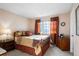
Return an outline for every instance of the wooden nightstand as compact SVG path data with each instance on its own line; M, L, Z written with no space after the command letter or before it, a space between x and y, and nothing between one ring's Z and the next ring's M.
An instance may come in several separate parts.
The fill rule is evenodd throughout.
M15 49L15 41L13 40L6 42L0 42L0 47L6 50L7 51L9 51Z

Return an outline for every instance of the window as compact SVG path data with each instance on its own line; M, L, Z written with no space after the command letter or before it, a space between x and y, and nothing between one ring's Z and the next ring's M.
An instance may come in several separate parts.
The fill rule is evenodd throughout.
M50 21L42 21L40 24L40 30L41 34L50 34Z

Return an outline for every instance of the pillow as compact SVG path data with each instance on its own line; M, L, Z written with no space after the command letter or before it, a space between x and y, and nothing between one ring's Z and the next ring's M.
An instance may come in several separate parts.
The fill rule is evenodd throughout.
M17 31L16 33L15 31L15 36L21 36L22 35L22 31Z
M26 34L24 30L22 33L22 36L26 36Z
M26 31L26 36L30 36L34 34L30 31Z

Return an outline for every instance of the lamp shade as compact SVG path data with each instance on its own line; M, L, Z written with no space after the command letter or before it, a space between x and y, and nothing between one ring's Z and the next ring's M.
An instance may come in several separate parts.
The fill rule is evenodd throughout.
M11 30L9 29L5 29L4 32L6 34L10 34L11 32Z

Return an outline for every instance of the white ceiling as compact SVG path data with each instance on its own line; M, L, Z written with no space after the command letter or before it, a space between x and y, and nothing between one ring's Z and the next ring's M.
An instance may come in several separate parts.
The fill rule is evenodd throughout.
M58 14L65 13L70 11L72 7L72 4L70 3L0 3L0 8L11 12L24 17L31 18L29 17L34 17L45 16Z

